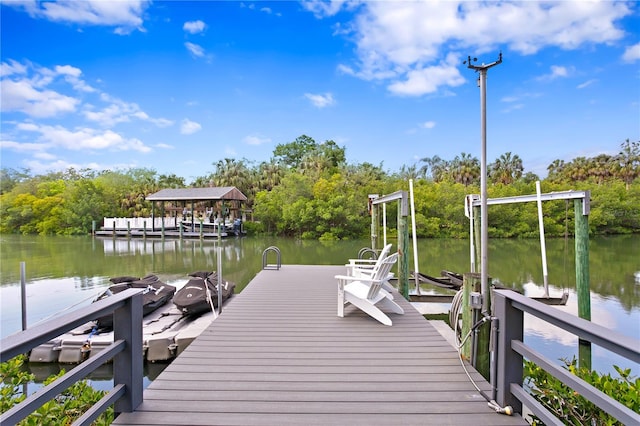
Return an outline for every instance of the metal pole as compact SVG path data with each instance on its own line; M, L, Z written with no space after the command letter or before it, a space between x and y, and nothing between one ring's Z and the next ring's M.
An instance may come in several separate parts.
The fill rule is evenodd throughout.
M21 299L22 321L22 329L23 331L27 329L26 294L26 269L24 260L20 264L20 273L21 295Z
M488 314L489 291L488 286L488 238L487 187L487 171L486 148L486 83L487 69L480 69L481 115L481 290L483 295L482 312Z
M479 66L473 65L470 55L465 63L469 68L479 72L479 80L481 104L481 230L480 234L481 240L481 291L483 296L482 311L483 315L489 315L489 294L488 271L488 241L487 176L486 141L486 82L488 69L501 63L502 61L502 53L500 53L498 60L487 65L483 64ZM473 58L474 63L478 58Z

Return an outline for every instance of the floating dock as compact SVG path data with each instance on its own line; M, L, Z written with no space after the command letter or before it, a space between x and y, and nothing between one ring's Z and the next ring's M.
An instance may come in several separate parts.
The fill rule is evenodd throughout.
M144 392L144 400L134 413L121 413L113 423L117 425L469 425L527 425L521 417L496 414L473 386L462 367L457 352L431 324L396 292L395 298L405 311L404 315L390 314L394 326L385 326L351 306L345 307L345 318L337 318L337 282L333 276L346 272L343 266L284 265L279 269L262 270L210 326L155 379ZM491 388L477 372L467 367L482 390Z

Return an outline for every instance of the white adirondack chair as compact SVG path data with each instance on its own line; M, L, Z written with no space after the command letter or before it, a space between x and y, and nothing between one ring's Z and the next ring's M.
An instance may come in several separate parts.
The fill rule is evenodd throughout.
M388 256L391 248L393 244L388 244L384 246L377 259L349 259L349 263L345 265L348 270L348 275L357 276L361 276L360 273L370 277L375 266L379 264L382 260Z
M388 256L392 246L392 244L386 244L381 251L377 259L349 259L349 263L345 265L347 268L347 275L359 278L371 278L377 268L379 268L381 262ZM388 281L393 278L394 274L390 271L387 278L383 284L383 288L389 292L393 290L393 286ZM393 299L392 294L391 297Z
M397 262L398 257L398 253L395 253L382 259L379 265L376 266L373 276L369 277L355 277L348 275L338 275L335 277L338 281L338 317L344 317L344 306L350 303L385 325L391 326L393 321L379 308L385 308L397 314L404 314L403 310L393 299L392 294L383 288L383 283L388 280L388 275L392 266Z

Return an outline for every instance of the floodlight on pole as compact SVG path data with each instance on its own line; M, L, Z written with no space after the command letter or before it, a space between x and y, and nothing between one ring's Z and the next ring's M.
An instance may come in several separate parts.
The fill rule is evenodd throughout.
M487 171L486 148L486 82L488 69L502 63L502 53L500 52L498 60L488 64L474 65L473 63L477 62L477 58L469 56L467 60L463 62L469 68L474 70L479 73L479 81L481 104L481 214L481 237L480 241L481 251L480 259L481 265L481 291L483 296L482 309L482 314L489 315L489 305L488 264L488 238L487 187Z

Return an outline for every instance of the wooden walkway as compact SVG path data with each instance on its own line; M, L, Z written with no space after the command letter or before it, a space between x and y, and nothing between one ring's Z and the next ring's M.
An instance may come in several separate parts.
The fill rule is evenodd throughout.
M393 327L384 326L350 306L346 308L344 318L337 317L337 283L333 275L345 273L344 267L284 265L281 270L263 270L226 307L221 316L154 380L144 392L144 401L135 413L122 413L113 424L122 425L475 425L527 425L520 416L509 417L495 413L467 378L460 364L457 353L434 328L400 295L395 296L406 312L403 316L392 314ZM479 374L473 373L474 379L483 380ZM485 381L482 389L489 389Z

